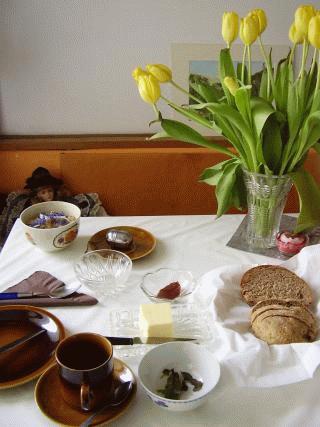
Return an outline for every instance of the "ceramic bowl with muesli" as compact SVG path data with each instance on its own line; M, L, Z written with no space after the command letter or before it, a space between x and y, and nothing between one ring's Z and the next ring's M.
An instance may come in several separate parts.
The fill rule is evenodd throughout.
M63 249L71 244L77 237L79 227L81 212L77 206L71 203L60 201L52 201L35 204L25 209L20 216L20 220L24 230L25 235L29 242L38 247L44 251L49 252Z

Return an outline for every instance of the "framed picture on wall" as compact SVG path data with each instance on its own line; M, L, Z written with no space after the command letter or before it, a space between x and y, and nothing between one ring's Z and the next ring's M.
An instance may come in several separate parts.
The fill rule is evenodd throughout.
M205 44L175 43L171 45L171 61L174 81L188 91L192 90L190 82L199 77L215 81L219 81L219 60L220 50L226 47L224 44ZM257 73L263 69L264 62L258 45L252 45L252 74ZM289 46L281 45L272 45L272 55L273 63L277 64L279 60L287 56L290 48ZM184 105L192 103L186 94L172 87L171 99L179 105ZM242 63L243 45L238 44L233 44L231 50L236 69L238 63ZM174 111L173 114L174 119L185 122L204 134L213 134L194 123L190 124L187 119L183 118L180 114ZM266 52L269 52L271 46L265 45Z

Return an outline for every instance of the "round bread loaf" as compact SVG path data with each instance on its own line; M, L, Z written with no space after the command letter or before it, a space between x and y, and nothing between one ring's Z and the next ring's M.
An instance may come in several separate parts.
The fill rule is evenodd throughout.
M270 299L285 300L287 299L300 301L302 303L307 306L311 304L313 300L312 290L305 281L300 278L294 273L280 266L268 265L261 265L250 269L243 275L240 285L242 297L247 304L252 306L261 301Z

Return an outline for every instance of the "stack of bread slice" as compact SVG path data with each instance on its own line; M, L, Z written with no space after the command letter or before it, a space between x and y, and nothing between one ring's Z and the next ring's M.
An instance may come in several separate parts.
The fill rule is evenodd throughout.
M254 335L270 344L286 344L296 342L309 342L314 340L317 334L317 324L315 316L309 308L313 301L313 296L312 291L308 284L294 273L282 267L271 265L260 265L247 271L242 278L240 286L242 298L252 307L251 318L251 324Z

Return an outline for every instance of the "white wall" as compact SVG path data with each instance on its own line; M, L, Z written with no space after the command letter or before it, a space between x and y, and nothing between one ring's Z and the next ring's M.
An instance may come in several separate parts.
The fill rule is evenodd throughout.
M134 66L157 62L170 64L170 45L175 42L198 43L221 43L220 29L222 12L226 10L234 10L243 16L250 8L259 7L265 9L269 19L269 26L264 36L265 43L274 44L288 44L287 33L296 7L300 4L301 0L126 0L0 0L0 73L1 79L0 106L1 132L5 134L118 133L131 133L150 132L147 123L155 117L151 108L141 101L131 76Z

